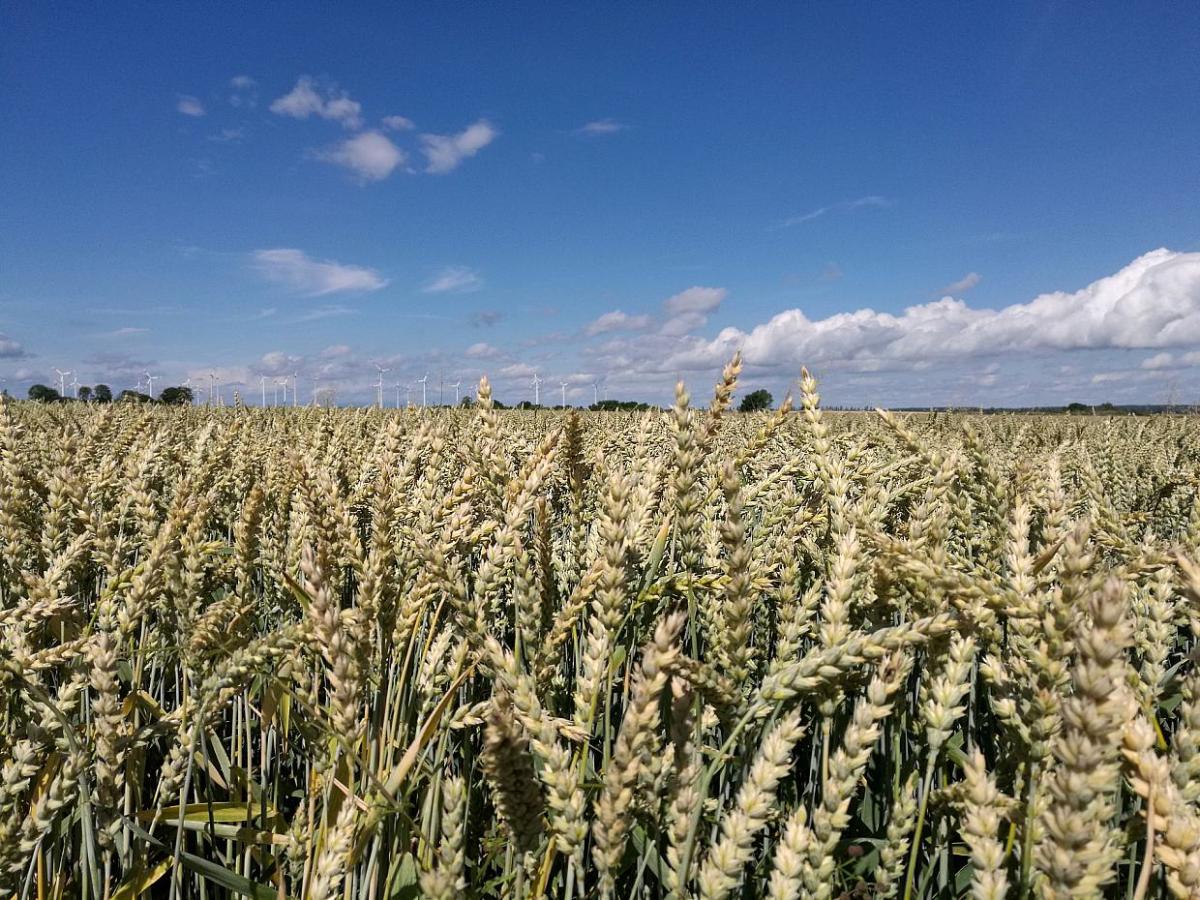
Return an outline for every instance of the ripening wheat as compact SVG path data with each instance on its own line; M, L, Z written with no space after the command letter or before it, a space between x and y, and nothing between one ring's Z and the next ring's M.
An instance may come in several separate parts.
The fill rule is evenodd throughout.
M1200 424L1192 417L1137 418L835 414L821 410L816 382L805 373L797 409L749 416L730 412L741 364L733 360L704 408L680 385L673 410L642 414L497 412L484 381L475 410L382 411L7 404L0 418L0 896L126 900L135 896L360 898L565 897L975 898L1200 896Z

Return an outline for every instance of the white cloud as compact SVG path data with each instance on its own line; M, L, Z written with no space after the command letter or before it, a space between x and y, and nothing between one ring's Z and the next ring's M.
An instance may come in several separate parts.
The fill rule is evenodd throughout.
M484 359L498 357L501 351L486 342L477 342L466 349L464 354L467 358L476 359Z
M848 212L866 208L884 208L890 206L891 202L888 198L878 195L869 195L814 209L808 212L790 217L774 227L776 229L786 228L812 221L832 212Z
M327 347L321 351L320 356L325 359L333 359L347 356L352 352L352 348L348 345L342 344L338 344Z
M998 309L972 308L950 297L905 309L899 316L863 309L812 321L799 309L786 310L748 332L728 327L711 341L695 338L663 363L665 370L716 366L740 347L749 366L797 368L823 361L858 370L908 368L938 360L962 359L995 353L1119 349L1156 349L1200 344L1200 253L1180 253L1159 249L1139 257L1120 271L1073 293L1056 292Z
M240 141L244 136L244 130L240 128L224 128L216 134L209 135L208 140L217 143L234 143Z
M384 129L395 131L406 131L414 129L415 125L412 120L406 117L397 115L383 117L381 123Z
M684 335L705 325L710 314L718 309L728 292L723 288L694 286L668 298L663 305L668 317L660 329L663 334L675 336Z
M982 276L973 271L968 273L960 279L945 286L940 293L944 295L956 296L966 292L979 284L982 280Z
M486 120L481 119L458 134L452 135L422 134L420 138L422 145L422 150L428 161L426 172L433 174L445 174L457 168L464 159L472 157L494 140L500 132Z
M575 130L575 134L590 137L608 135L616 133L626 129L626 125L611 118L606 118L602 119L589 121Z
M230 105L236 108L254 108L258 103L257 81L248 75L239 75L231 78L229 84L233 92L229 98Z
M296 320L298 322L307 322L320 320L329 318L353 315L357 315L357 310L351 307L339 304L334 305L327 305L313 309L299 316Z
M1142 361L1140 365L1141 369L1154 370L1170 368L1175 365L1175 358L1173 354L1168 352L1161 352L1150 357Z
M377 290L389 283L374 269L353 265L346 265L333 261L312 259L299 249L289 248L255 250L251 257L254 266L266 279L287 285L300 293L310 296L318 296L341 292L364 292Z
M685 313L708 313L716 310L727 295L727 289L721 288L694 286L672 296L664 301L664 309L670 315L677 315Z
M531 378L537 371L530 365L523 363L515 363L500 369L499 374L504 377L511 378Z
M1146 370L1158 370L1188 368L1195 366L1200 366L1200 351L1194 351L1186 353L1174 354L1164 351L1141 361L1140 368Z
M366 131L346 140L331 149L316 154L318 159L345 167L360 177L364 182L382 180L388 177L394 169L406 161L407 155L387 137L378 131Z
M426 293L466 293L480 290L484 284L482 277L467 267L452 266L445 268L432 278L421 290Z
M605 313L590 323L585 329L585 333L590 336L616 331L639 330L648 327L652 318L648 315L630 315L620 310L616 310Z
M176 108L179 113L192 117L202 117L206 114L206 110L203 104L197 97L189 95L178 95Z
M361 104L351 99L348 94L332 85L322 85L309 76L301 76L291 91L272 102L270 110L279 115L300 119L305 119L314 115L327 120L340 122L346 128L357 129L362 127Z

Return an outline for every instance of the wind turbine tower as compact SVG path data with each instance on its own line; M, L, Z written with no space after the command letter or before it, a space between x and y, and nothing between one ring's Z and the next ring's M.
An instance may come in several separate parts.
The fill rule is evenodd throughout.
M534 406L540 406L540 388L541 380L536 372L535 372L532 379L532 384L534 391Z
M65 396L66 383L65 380L66 376L72 374L69 370L65 371L54 368L59 377L60 386L60 390L59 392L60 396Z
M566 405L565 393L567 385L567 382L561 382L560 385L562 400L562 406L565 410L567 403Z
M144 373L147 379L149 394L153 399L153 383L155 376L151 375L148 371Z
M459 389L461 384L461 380L452 385L455 391L455 406L457 407L459 404Z
M384 396L383 392L384 388L383 379L383 375L391 370L389 368L383 367L378 364L374 364L378 371L377 394L378 408L384 409Z
M427 409L427 382L430 374L427 371L423 377L417 381L422 385L422 407Z

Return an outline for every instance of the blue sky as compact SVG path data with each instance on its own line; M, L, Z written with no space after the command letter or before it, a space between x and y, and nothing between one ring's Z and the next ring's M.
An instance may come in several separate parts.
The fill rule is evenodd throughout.
M369 401L380 363L388 384L412 382L427 371L467 386L488 372L503 400L527 398L533 371L571 402L590 402L597 381L615 396L666 402L679 376L701 397L735 348L747 354L746 385L784 393L805 363L819 375L830 403L875 404L1200 400L1200 11L1193 3L1090 4L1021 3L737 4L36 4L9 0L0 9L0 372L12 392L68 368L83 382L131 387L147 369L167 383L216 377L256 399L261 379L299 372L301 395L329 386L342 402Z

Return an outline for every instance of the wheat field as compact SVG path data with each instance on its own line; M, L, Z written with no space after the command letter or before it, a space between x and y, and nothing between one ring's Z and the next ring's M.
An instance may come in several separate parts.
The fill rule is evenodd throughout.
M732 414L739 364L732 362L707 403L694 404L680 386L673 411L630 414L495 411L484 381L476 410L227 409L7 404L0 425L0 895L43 898L223 897L400 898L522 897L1019 898L1200 896L1200 566L1200 423L1196 418L823 414L813 378L774 414Z

